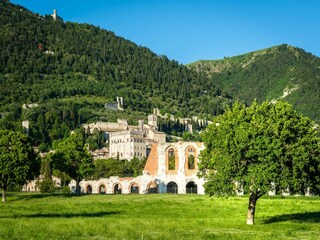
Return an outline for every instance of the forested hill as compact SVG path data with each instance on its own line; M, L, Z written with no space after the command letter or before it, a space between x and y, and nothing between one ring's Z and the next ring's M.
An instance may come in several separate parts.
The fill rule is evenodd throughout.
M53 100L73 99L75 103L79 103L76 98L83 100L84 96L90 103L99 98L99 108L103 108L103 102L113 102L118 95L124 98L125 108L149 113L155 106L166 112L183 116L191 116L197 114L219 114L229 100L220 96L220 91L207 81L207 77L187 68L175 61L170 60L165 56L158 56L145 47L141 47L110 32L88 24L81 24L59 21L54 21L50 15L43 16L33 13L22 7L4 0L0 0L0 112L5 112L12 104L35 103L47 103Z
M308 53L301 49L284 44L282 45L238 56L234 57L226 58L222 60L206 61L200 61L190 64L191 68L201 72L205 72L211 79L211 84L218 86L223 90L226 91L234 97L243 100L249 103L256 98L260 102L267 99L271 100L282 99L292 104L297 110L306 115L319 122L320 118L320 58Z

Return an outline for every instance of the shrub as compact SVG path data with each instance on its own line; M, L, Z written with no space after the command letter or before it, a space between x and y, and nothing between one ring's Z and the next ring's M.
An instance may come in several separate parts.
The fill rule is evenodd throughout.
M70 187L66 186L64 186L61 190L62 193L65 194L70 194L71 192Z
M45 178L43 181L39 182L39 188L41 193L51 193L55 192L55 186L51 178Z

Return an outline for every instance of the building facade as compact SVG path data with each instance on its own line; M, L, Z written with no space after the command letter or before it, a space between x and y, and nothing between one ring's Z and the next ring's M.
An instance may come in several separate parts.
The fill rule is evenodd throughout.
M144 124L144 120L139 120L137 126L129 125L126 119L118 119L117 122L99 122L88 124L83 125L87 132L93 133L96 130L102 131L108 136L109 150L109 157L123 160L125 159L130 161L135 157L139 159L142 159L147 157L151 150L153 143L166 143L166 137L165 133L157 130L157 116L153 114L148 116L148 124Z
M135 157L141 159L146 157L147 151L146 147L147 148L144 137L143 133L139 131L133 130L124 130L126 131L110 132L109 135L109 153L111 158L120 159L125 159L130 160L134 158Z

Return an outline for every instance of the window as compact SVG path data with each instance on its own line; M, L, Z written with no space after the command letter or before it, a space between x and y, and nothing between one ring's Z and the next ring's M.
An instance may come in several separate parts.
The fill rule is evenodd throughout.
M175 170L175 156L174 149L170 148L172 149L169 149L168 154L168 169L171 170Z
M195 166L194 155L189 155L188 158L188 169L195 169Z
M187 159L188 169L193 169L191 170L195 169L195 152L194 148L190 147L187 151Z

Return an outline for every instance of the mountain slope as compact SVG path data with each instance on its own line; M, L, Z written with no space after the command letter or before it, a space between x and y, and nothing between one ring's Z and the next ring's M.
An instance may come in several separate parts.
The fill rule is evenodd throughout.
M144 118L155 108L159 108L162 113L166 112L180 117L197 115L204 118L221 113L231 100L219 95L219 89L209 82L205 74L199 73L163 56L158 56L147 48L138 46L132 42L117 36L113 33L88 24L80 24L55 20L50 15L42 16L31 12L21 6L12 4L6 0L0 0L0 128L16 130L21 129L21 121L30 120L30 135L35 145L44 144L43 148L50 147L53 141L61 139L68 136L69 132L84 123L101 120L114 121L118 118L128 118L130 123ZM117 96L123 97L125 111L112 111L104 108L105 103L115 102ZM22 104L28 104L29 108L22 109Z
M206 61L200 61L190 64L191 68L195 69L199 72L205 72L211 79L211 84L216 85L233 96L248 103L252 102L255 98L260 102L265 100L282 99L289 102L299 111L317 121L320 121L320 58L308 53L301 49L284 44L282 45L238 56L234 57L226 58L222 60Z
M208 85L206 77L174 61L170 61L164 56L158 56L146 48L141 47L110 32L88 24L65 23L61 21L54 21L50 15L44 17L33 13L20 6L14 5L4 0L0 0L0 7L0 102L2 106L16 102L23 103L46 102L53 99L61 99L73 96L97 96L106 98L106 102L115 100L116 96L123 96L126 108L141 111L151 111L154 106L174 114L189 115L203 113L215 114L221 112L224 105L219 102L228 102L228 99L217 98L217 90L212 84ZM219 104L219 112L211 111ZM208 100L209 106L201 103ZM205 90L206 95L202 96Z

